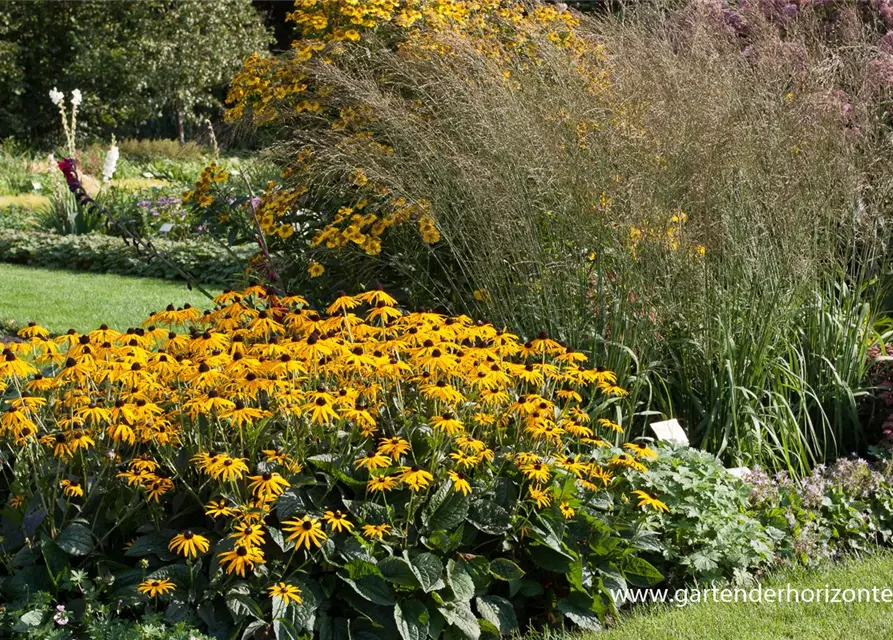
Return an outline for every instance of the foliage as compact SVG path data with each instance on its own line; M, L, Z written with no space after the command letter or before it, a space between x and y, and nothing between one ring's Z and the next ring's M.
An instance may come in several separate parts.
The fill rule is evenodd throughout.
M631 394L622 409L635 436L655 412L682 419L694 442L736 464L762 464L804 475L815 462L865 446L858 405L866 393L864 352L886 282L882 270L889 237L882 222L893 187L886 122L889 90L875 69L879 54L870 27L849 13L831 35L808 16L781 29L757 12L748 18L746 49L708 3L682 3L674 10L639 7L614 16L585 17L538 3L448 2L343 3L307 0L290 16L304 36L287 55L249 58L230 90L231 117L273 130L279 139L269 150L283 173L261 196L258 212L274 254L287 257L277 274L305 290L323 292L381 281L418 302L486 316L530 336L542 328L570 343L592 345L593 357L613 367Z
M94 640L211 640L192 627L181 622L167 625L160 614L148 614L138 621L120 619L105 605L92 601L93 593L90 586L83 582L84 599L79 601L77 609L70 610L64 605L52 606L53 600L49 593L43 592L37 594L20 608L8 606L0 609L0 638L14 637L20 640L65 640L83 638ZM71 621L78 616L82 621L80 625Z
M781 558L809 564L848 553L862 553L881 545L889 545L893 539L893 486L890 461L875 467L861 459L841 458L828 467L820 465L807 477L799 481L792 480L786 473L780 472L773 477L757 468L745 478L752 484L750 497L752 512L769 526L784 530L786 534L778 551Z
M402 313L382 290L338 298L323 314L307 309L299 296L280 298L255 285L241 293L223 292L211 314L172 306L147 318L146 328L122 334L106 328L51 339L33 323L4 351L0 372L5 388L3 419L4 594L17 600L41 590L66 603L78 589L91 588L93 600L112 604L124 619L160 605L171 622L195 613L211 634L270 632L281 638L307 632L364 634L384 638L465 637L506 634L528 624L560 619L584 628L598 628L613 608L607 586L621 582L646 587L662 577L639 553L654 544L640 522L643 509L665 509L655 495L632 512L612 507L640 484L652 452L647 446L614 447L602 437L622 428L600 415L622 391L607 370L582 368L580 355L545 336L529 343L487 324L428 312Z
M784 533L781 529L766 528L749 513L750 488L739 479L733 476L709 454L689 447L660 447L658 460L651 465L642 482L649 492L659 495L670 511L650 526L659 537L659 560L652 560L674 584L699 583L709 585L730 578L739 584L751 581L755 571L768 567L775 560L775 546Z
M129 135L145 130L146 124L155 122L155 130L176 135L173 116L178 112L188 119L215 112L220 102L216 96L247 54L267 48L269 37L248 0L229 0L207 3L155 0L133 4L94 2L61 3L31 0L4 2L0 17L3 47L0 53L0 91L9 98L0 107L0 138L12 135L31 141L42 141L49 137L52 105L46 100L47 92L57 84L64 91L79 87L85 96L82 131L88 138L112 131Z
M65 236L41 232L0 230L0 261L46 267L171 279L180 277L172 268L159 261L148 262L130 245L119 238L99 235ZM186 271L196 275L200 281L208 283L230 283L242 277L255 250L249 246L222 247L210 242L197 240L171 241L160 239L152 242L170 260Z

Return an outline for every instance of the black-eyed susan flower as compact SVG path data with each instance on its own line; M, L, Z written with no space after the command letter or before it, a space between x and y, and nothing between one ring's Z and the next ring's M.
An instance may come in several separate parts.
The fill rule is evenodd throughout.
M639 499L638 507L642 507L649 506L658 511L669 512L668 506L655 497L642 490L634 490L633 492Z
M66 497L82 497L84 494L84 489L80 482L76 480L63 479L60 484L63 488L63 492Z
M224 517L231 517L236 514L236 510L228 505L226 501L222 499L210 501L205 507L205 513L213 518Z
M404 466L400 467L400 471L399 480L409 486L412 491L419 491L427 487L433 479L433 475L427 471L416 465Z
M331 511L330 510L325 512L322 519L331 527L333 531L340 533L343 530L349 533L353 530L353 525L340 510Z
M466 496L471 493L472 489L467 477L461 472L450 471L449 476L456 491L461 493Z
M290 484L279 474L275 472L266 472L259 475L247 477L251 481L248 487L256 497L262 497L269 498L279 496Z
M167 578L163 579L145 580L137 585L137 591L147 595L151 598L155 598L175 589L177 584Z
M365 468L370 472L376 469L385 468L389 467L393 461L387 456L377 452L371 455L362 457L355 460L354 463L355 468Z
M291 534L287 538L288 541L295 541L296 548L303 546L308 550L312 547L319 547L328 537L322 528L318 520L309 516L305 516L301 519L285 520L283 530Z
M238 546L231 550L222 552L218 556L221 565L228 574L235 574L241 577L245 577L247 570L253 570L256 565L264 563L264 556L262 551L256 547Z
M369 492L386 492L391 490L399 484L399 480L392 476L384 475L371 478L366 485Z
M268 593L271 598L280 598L287 604L294 602L295 604L299 604L303 602L300 588L294 585L283 582L280 582L269 587L268 588Z
M182 555L187 558L193 557L197 557L207 552L209 548L209 540L204 536L197 534L190 530L187 530L173 537L169 543L169 550Z
M381 524L377 525L364 525L362 528L363 532L363 536L372 539L383 540L385 535L389 534L391 530L390 526L386 524Z
M258 547L262 545L264 540L264 530L261 525L248 522L243 522L237 526L230 537L234 539L236 546L245 546Z
M566 519L570 519L574 517L575 511L568 502L561 502L559 505L559 509L562 515Z

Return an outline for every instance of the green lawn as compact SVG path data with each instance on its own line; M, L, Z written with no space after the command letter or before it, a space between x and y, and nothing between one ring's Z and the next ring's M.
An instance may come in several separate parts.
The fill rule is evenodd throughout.
M725 639L730 638L753 640L806 639L893 639L893 604L869 602L847 604L803 603L766 604L746 603L729 604L711 602L681 608L665 605L633 610L623 616L619 625L609 632L580 636L577 640ZM831 565L822 569L810 571L799 569L782 572L769 579L763 586L785 589L788 583L793 588L869 589L873 587L893 589L893 554L890 553Z
M151 312L161 310L170 303L180 306L187 302L196 307L208 308L212 303L198 291L189 291L184 283L180 282L105 274L83 273L0 264L0 322L10 320L20 326L32 320L54 332L61 333L70 328L81 330L92 329L104 323L118 330L138 326Z

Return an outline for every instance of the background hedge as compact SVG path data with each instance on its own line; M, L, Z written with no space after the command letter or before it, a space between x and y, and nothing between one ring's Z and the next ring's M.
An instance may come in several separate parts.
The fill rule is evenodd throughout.
M120 238L96 235L60 235L44 232L0 229L0 261L35 266L169 279L179 279L179 275L172 267L157 259L150 262ZM252 244L227 248L207 242L193 240L181 241L153 240L153 245L173 262L203 283L227 284L237 280L244 272L255 249Z

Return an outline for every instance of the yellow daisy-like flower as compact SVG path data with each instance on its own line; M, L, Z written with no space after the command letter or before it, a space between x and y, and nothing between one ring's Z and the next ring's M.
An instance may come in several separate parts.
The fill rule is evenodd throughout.
M376 538L383 541L385 535L390 534L391 527L385 523L380 525L365 525L362 527L364 536L371 539Z
M449 476L452 481L454 489L466 496L471 493L472 489L467 477L461 472L450 471Z
M339 509L335 511L326 511L324 514L322 519L336 532L340 532L344 530L348 532L352 532L353 525Z
M137 589L138 592L145 594L152 598L165 594L170 591L174 590L176 587L175 583L168 579L154 580L146 580L138 584Z
M575 510L566 502L561 502L559 505L559 509L565 519L573 518L575 514Z
M84 490L79 481L65 479L60 483L63 488L63 492L66 497L82 497L84 494Z
M263 563L264 559L262 551L256 547L239 546L229 551L223 552L218 555L221 564L229 575L234 573L242 577L246 576L246 569L253 570L255 565Z
M367 489L371 492L382 492L389 491L398 485L399 481L392 476L383 475L381 476L374 477L367 482Z
M307 273L313 278L319 277L325 273L325 267L318 262L312 261L308 264Z
M669 512L669 509L666 504L642 490L634 490L633 492L640 500L637 506L641 507L650 506L658 511Z
M290 604L292 602L298 604L302 603L301 590L296 586L284 582L280 582L267 588L270 598L281 598L286 604Z
M290 484L279 474L275 472L266 472L256 476L249 476L248 479L252 482L247 486L253 492L256 497L263 498L269 498L279 496Z
M416 465L411 466L405 466L400 468L400 474L399 479L410 487L411 491L419 491L427 487L433 479L433 475Z
M205 537L189 530L175 536L169 543L169 550L180 554L187 558L192 557L197 557L207 552L209 548L209 540Z
M307 516L300 520L288 520L284 522L283 530L291 534L286 540L296 542L296 548L303 546L308 550L313 546L318 547L329 537L323 530L318 520Z

